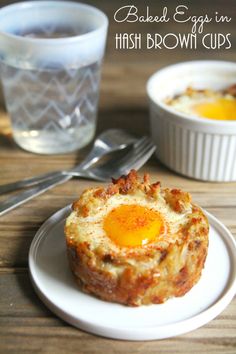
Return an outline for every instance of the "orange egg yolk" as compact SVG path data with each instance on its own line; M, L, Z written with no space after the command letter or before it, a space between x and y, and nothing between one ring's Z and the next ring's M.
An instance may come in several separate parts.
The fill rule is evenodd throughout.
M214 101L194 105L193 108L196 113L202 117L219 120L236 120L236 100L234 99L220 98Z
M148 208L143 206L137 205L122 205L118 207L111 210L105 218L103 226L104 230L109 238L114 241L117 245L130 247L141 246L146 244L157 239L162 231L163 227L163 221L159 213Z

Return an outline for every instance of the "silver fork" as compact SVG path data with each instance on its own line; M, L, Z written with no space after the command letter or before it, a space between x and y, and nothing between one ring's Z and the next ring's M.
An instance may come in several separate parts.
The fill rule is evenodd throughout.
M114 158L97 167L89 167L85 170L78 167L69 171L64 171L62 176L39 183L36 187L28 189L9 198L0 204L0 216L4 214L31 199L58 185L67 181L73 177L81 177L101 181L106 181L111 179L111 177L117 178L121 175L127 174L132 168L138 170L152 155L156 148L148 137L143 137L137 141L126 155L119 158Z
M125 131L120 129L109 129L100 134L96 139L91 150L87 156L83 160L80 164L71 169L72 171L78 168L81 169L85 169L97 162L100 159L105 156L109 156L111 153L122 150L134 143L137 139ZM0 195L6 193L20 189L24 188L31 187L40 183L47 180L65 175L67 171L55 171L52 172L24 179L16 182L0 185Z

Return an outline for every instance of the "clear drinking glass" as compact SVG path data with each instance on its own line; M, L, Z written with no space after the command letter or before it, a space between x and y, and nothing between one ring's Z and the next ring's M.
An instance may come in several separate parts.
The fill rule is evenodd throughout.
M81 148L90 142L95 133L101 64L104 52L108 23L107 18L103 12L91 6L68 1L29 1L6 6L0 10L0 66L2 83L7 109L11 119L13 135L15 142L24 149L32 152L45 154L64 153Z

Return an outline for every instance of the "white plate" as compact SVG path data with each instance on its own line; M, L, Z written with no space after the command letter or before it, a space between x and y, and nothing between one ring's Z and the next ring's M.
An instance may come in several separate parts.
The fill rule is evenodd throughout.
M112 338L128 340L151 340L171 337L188 332L205 324L214 318L229 304L236 292L236 244L233 237L223 224L210 214L206 212L210 223L209 250L205 266L200 281L183 297L170 299L166 303L158 305L141 306L136 308L128 307L118 304L106 302L81 292L76 284L67 262L66 246L63 231L65 218L71 210L69 205L50 217L41 227L36 234L30 248L29 257L29 264L32 281L37 293L44 303L57 315L69 323L83 330L103 336Z

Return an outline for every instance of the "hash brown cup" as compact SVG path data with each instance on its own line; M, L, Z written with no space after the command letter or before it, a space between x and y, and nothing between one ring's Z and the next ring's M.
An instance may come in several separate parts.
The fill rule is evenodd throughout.
M151 184L147 175L144 176L144 180L140 182L135 171L131 171L127 176L123 176L105 188L94 188L84 191L79 200L74 203L72 207L73 211L67 219L65 230L69 263L76 280L83 291L94 295L104 300L132 306L163 303L169 298L182 296L190 290L199 280L207 256L209 227L207 219L200 207L192 204L190 195L178 189L162 189L159 182ZM107 236L103 228L104 218L108 213L119 205L136 204L157 210L162 215L165 225L163 234L150 242L137 247L125 247L117 244Z

